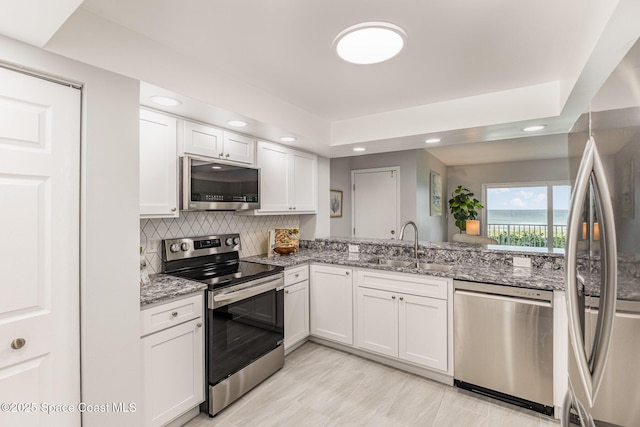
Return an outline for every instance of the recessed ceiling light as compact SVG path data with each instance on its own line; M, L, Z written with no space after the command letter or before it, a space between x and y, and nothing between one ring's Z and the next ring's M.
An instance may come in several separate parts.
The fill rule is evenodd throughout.
M344 30L335 38L334 43L337 53L342 59L348 62L356 64L373 64L385 61L390 59L397 55L402 49L404 45L406 34L403 29L393 24L382 22L366 22L349 27Z
M425 143L437 143L441 141L441 139L439 138L430 138L425 140Z
M176 99L170 97L164 96L152 96L151 98L153 102L160 105L167 106L177 106L182 104L182 102Z
M231 126L236 127L244 127L248 125L249 124L245 121L239 120L230 120L226 122Z
M364 147L356 147L352 149L354 150L352 151L358 152L362 152L366 150Z
M545 126L547 125L534 125L530 126L523 128L523 131L528 132L532 132L539 131L547 127Z
M292 142L296 141L296 138L291 136L284 136L280 137L280 140L284 142Z

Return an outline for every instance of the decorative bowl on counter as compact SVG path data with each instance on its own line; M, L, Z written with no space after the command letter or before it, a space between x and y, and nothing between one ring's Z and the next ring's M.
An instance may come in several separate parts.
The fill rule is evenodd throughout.
M291 244L287 244L285 245L281 245L273 248L273 251L279 254L283 255L287 255L296 252L298 248L297 245Z

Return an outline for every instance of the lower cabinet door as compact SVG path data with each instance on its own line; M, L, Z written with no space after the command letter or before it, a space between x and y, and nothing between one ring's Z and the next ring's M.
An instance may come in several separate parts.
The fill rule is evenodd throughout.
M428 367L445 371L447 370L447 300L442 300L410 295L399 295L399 358Z
M351 269L320 265L311 265L310 270L310 329L311 335L331 340L348 345L353 345L353 301Z
M284 316L285 326L285 342L284 340L285 351L292 346L303 340L309 336L309 281L307 280L286 287L284 298L285 312Z
M143 358L143 406L145 426L160 426L181 415L204 401L204 363L203 344L204 330L202 317L191 321L172 327L142 338Z
M366 288L357 288L357 297L358 324L357 347L393 357L398 357L398 295L392 292Z

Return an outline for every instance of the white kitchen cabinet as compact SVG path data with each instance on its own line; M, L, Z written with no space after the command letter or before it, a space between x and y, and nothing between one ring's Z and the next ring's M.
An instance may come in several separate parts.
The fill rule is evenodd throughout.
M203 295L199 295L173 301L146 309L141 311L143 371L143 417L145 426L161 426L194 408L204 401L204 345Z
M178 217L177 148L177 119L173 117L143 109L140 109L140 172L140 216L147 218Z
M183 121L183 139L182 150L184 154L192 154L234 162L249 164L254 164L255 160L255 142L251 137L227 131L214 127L188 121Z
M311 335L349 345L353 345L353 305L352 270L346 268L322 265L311 265L310 270L310 331Z
M443 300L406 294L399 294L399 345L398 358L435 369L446 371L448 366L447 361L447 337L448 333L447 322L447 301Z
M284 306L285 338L284 344L285 348L285 352L306 339L309 335L309 282L308 265L285 270Z
M285 147L280 145L259 141L257 153L257 165L261 170L261 207L257 213L277 213L284 214L317 213L317 156Z
M357 326L358 330L357 337L357 347L369 350L392 357L398 357L398 302L397 295L391 292L359 287L357 290L357 303L358 311Z
M447 287L450 286L448 279L420 276L396 275L365 270L358 272L357 305L357 347L441 371L448 371L448 318Z
M226 160L253 165L255 162L255 142L253 138L247 136L225 131L223 132L223 147L224 159Z

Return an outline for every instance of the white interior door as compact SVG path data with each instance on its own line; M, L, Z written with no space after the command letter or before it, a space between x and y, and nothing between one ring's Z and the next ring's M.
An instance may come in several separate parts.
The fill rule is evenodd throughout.
M390 168L361 170L352 171L353 213L353 237L364 238L396 239L399 216L399 167Z
M2 208L0 212L0 378L0 426L80 426L80 417L77 406L80 401L79 328L79 206L80 90L16 72L0 68L0 197ZM76 405L73 412L44 413L45 404Z

